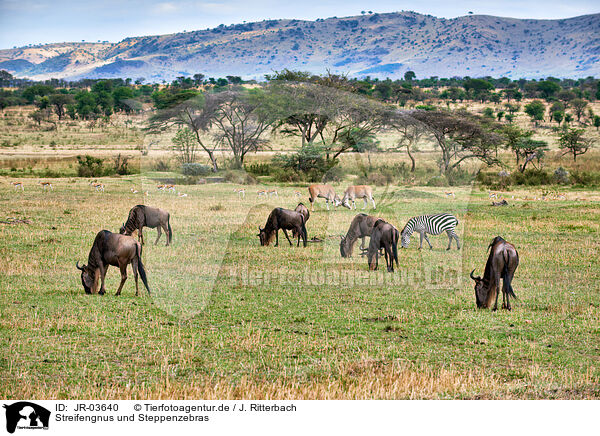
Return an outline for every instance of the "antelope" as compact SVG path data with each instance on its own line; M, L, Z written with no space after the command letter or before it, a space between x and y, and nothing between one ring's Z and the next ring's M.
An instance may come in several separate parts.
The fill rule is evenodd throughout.
M295 190L293 193L293 195L297 198L301 197L302 193L299 191Z
M92 187L97 191L100 192L104 192L105 185L101 183L92 183Z
M42 187L44 191L49 187L52 191L53 190L53 186L52 186L51 182L40 182L40 184Z
M267 197L267 191L265 190L260 190L258 191L257 192L257 196L259 197L263 195L266 197Z
M130 189L130 190L133 194L137 194L139 191L133 188Z
M241 188L236 188L232 190L234 191L233 192L238 194L238 198L239 197L245 198L245 189Z
M489 198L491 199L493 198L498 199L498 194L496 193L490 192L489 194Z
M162 184L161 185L157 185L157 190L163 191L163 193L166 188L166 185Z
M11 183L13 186L14 190L18 190L19 188L23 191L24 191L24 187L23 182L11 182Z
M278 197L278 193L276 189L271 189L267 191L268 196L270 196L274 195Z
M168 191L175 193L176 193L176 190L174 185L172 184L168 184L170 185L165 185L165 189Z
M450 197L455 198L455 193L453 192L445 192L446 197Z
M373 205L373 209L376 209L376 207L372 192L372 187L365 185L358 185L356 186L349 186L346 190L343 197L342 201L342 205L350 209L356 209L355 200L357 198L363 198L364 202L363 210L367 207L368 201L370 199ZM349 205L349 199L352 203L352 206Z
M182 192L178 193L178 197L186 197L189 196L185 193L180 193Z
M328 211L329 209L329 201L336 207L340 205L341 201L339 197L335 192L333 188L329 185L321 185L315 184L308 187L309 193L309 200L311 204L311 210L314 211L314 203L318 197L326 199L326 205Z

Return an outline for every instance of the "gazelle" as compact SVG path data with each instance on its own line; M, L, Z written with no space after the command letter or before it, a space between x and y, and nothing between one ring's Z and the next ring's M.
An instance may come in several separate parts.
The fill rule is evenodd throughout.
M178 197L183 197L181 198L186 197L189 196L185 193L183 193L179 192L178 195Z
M269 196L273 196L273 195L278 197L278 193L276 189L269 189L271 190L267 190L268 197Z
M368 200L371 200L374 210L376 207L372 192L372 187L365 185L358 185L356 186L349 186L346 190L343 197L342 201L342 205L350 209L356 209L355 200L357 198L363 198L364 202L363 209L367 208ZM349 203L349 199L352 203L352 207Z
M104 192L105 185L101 183L92 183L92 187L97 191L100 192Z
M301 197L302 193L299 191L295 190L293 193L296 198L297 198Z
M311 204L311 210L315 211L314 210L314 203L317 198L322 198L326 199L326 205L328 211L329 209L329 201L336 207L340 205L341 201L339 197L335 192L333 188L329 185L319 185L315 184L308 187L309 193L309 200Z
M165 189L168 191L175 193L176 193L175 185L171 184L167 184L169 185L165 185Z
M238 198L239 197L245 198L245 189L241 188L236 188L232 190L234 191L233 192L238 194Z
M445 192L446 197L450 197L455 198L455 193L453 192Z
M139 191L134 188L131 188L130 190L133 194L137 194Z
M18 190L19 188L23 191L24 191L24 187L23 182L11 182L12 187L13 185L14 190Z
M42 187L44 191L48 188L51 188L49 189L53 190L53 186L52 186L51 182L40 182L40 184Z
M267 191L268 190L260 190L258 191L257 192L257 196L259 197L264 195L266 197L268 196Z

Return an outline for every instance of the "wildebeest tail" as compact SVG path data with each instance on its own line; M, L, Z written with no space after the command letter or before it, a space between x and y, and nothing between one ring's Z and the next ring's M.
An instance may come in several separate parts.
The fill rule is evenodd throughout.
M168 234L168 238L170 244L172 241L172 231L170 223L170 214L168 214L167 217Z
M138 268L140 276L147 290L149 295L151 294L147 280L145 269L142 262L141 255L141 246L139 243L136 248L138 260Z
M301 229L303 233L303 243L306 248L307 245L307 241L308 237L307 232L305 225L305 221L304 216L301 216L302 220L302 225Z
M399 267L398 256L397 250L397 246L399 239L399 233L397 229L394 229L393 234L393 242L392 246L393 248L393 254L394 260L395 260L398 267Z
M506 250L503 252L504 262L504 268L502 272L502 276L503 282L504 292L513 298L518 299L514 292L511 284L512 278L508 270L508 266L510 258L510 254Z

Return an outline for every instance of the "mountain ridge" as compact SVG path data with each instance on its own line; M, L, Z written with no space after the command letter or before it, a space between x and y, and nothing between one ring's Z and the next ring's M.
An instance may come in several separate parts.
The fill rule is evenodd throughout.
M327 70L352 76L363 76L399 78L408 70L415 71L418 77L489 76L519 78L600 76L600 13L557 20L503 18L487 15L470 15L449 19L409 12L392 12L337 18L318 19L314 21L289 19L269 20L163 35L128 37L116 43L57 43L0 50L0 69L5 69L17 76L35 79L62 78L69 79L109 77L145 78L151 81L171 80L177 76L201 73L210 76L238 75L247 78L261 78L265 75L285 68L321 73Z

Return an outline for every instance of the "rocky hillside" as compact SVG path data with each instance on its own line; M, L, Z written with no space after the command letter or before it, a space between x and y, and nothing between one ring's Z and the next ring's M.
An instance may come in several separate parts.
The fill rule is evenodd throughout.
M64 43L0 50L0 67L18 76L36 79L54 78L143 77L151 81L170 80L177 76L201 73L210 76L240 75L246 78L262 78L264 74L285 68L321 73L327 70L354 75L399 78L408 70L414 70L418 77L484 76L535 77L557 76L568 77L600 76L600 14L557 20L528 20L475 15L446 19L409 12L400 12L308 21L294 20L274 20L218 27L211 29L165 35L129 38L117 43Z

